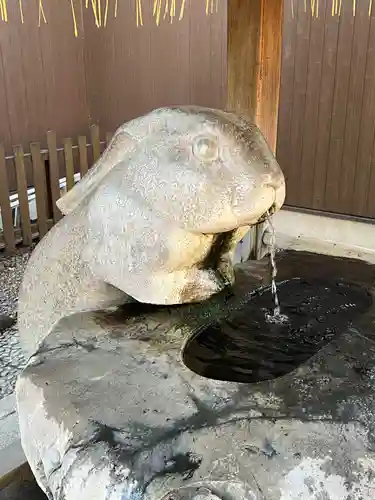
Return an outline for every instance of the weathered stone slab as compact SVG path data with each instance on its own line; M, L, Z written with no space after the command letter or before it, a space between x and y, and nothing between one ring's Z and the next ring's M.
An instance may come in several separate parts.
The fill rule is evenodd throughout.
M61 320L45 340L37 354L33 356L16 385L21 435L25 453L40 485L50 498L71 500L170 499L204 498L278 500L372 500L375 496L375 355L374 308L356 318L349 326L306 362L284 376L256 384L216 381L196 375L182 363L181 354L184 345L193 333L216 320L227 317L249 300L252 290L262 284L267 262L250 264L246 272L239 271L232 295L222 294L200 305L160 309L141 305L109 311L80 313ZM303 275L327 279L343 277L355 283L372 286L374 267L326 257L287 253L280 255L280 279Z

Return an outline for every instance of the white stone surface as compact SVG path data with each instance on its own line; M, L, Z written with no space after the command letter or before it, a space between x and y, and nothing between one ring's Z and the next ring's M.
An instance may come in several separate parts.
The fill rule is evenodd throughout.
M299 250L344 257L360 259L375 264L375 225L370 223L348 218L329 217L316 214L293 211L284 208L273 216L273 220L276 232L276 241L279 248Z

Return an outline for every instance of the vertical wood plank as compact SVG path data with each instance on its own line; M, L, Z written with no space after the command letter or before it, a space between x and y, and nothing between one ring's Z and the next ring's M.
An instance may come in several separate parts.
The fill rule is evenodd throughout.
M100 157L101 153L100 140L100 133L99 126L95 124L91 126L91 138L94 162L98 161Z
M326 17L325 24L324 43L322 57L322 69L320 91L319 98L317 102L318 114L318 119L317 128L318 134L315 145L315 156L313 166L313 181L311 187L312 191L311 196L311 208L323 210L325 206L325 188L328 165L328 159L330 143L330 136L332 116L337 59L337 49L340 18L337 16L333 16L328 12Z
M282 41L283 2L278 0L261 0L260 28L258 56L256 118L256 122L274 153L276 149L276 144L278 113L280 84Z
M321 90L322 72L323 47L324 43L324 29L327 16L331 16L331 5L329 1L325 1L326 5L321 5L321 12L319 18L312 21L311 26L308 59L308 69L306 93L306 102L304 118L302 126L303 132L303 138L302 157L299 167L299 195L297 198L299 206L307 208L311 206L313 192L314 168L316 145L319 139L318 118L319 107L318 104Z
M48 64L43 60L40 43L40 34L42 30L36 22L27 22L28 19L37 20L39 5L35 2L28 2L22 1L25 24L20 23L19 2L7 2L10 9L9 16L10 24L14 24L9 30L12 36L11 51L8 55L8 64L5 64L6 72L10 71L10 83L11 87L8 91L8 99L18 101L20 106L24 103L15 86L15 75L11 75L17 66L21 68L24 86L25 104L24 115L19 113L14 116L16 124L12 125L13 144L23 143L23 145L35 141L42 141L48 122L52 128L48 115L47 97L50 91L46 81L46 72ZM31 185L33 173L31 162L27 162L25 157L25 166L28 184ZM61 114L57 107L61 108L67 104L55 101L54 114L55 118L60 119ZM20 60L15 56L13 42L20 45ZM61 79L57 84L62 85ZM62 55L59 54L59 61Z
M61 219L62 215L57 206L56 201L60 198L59 175L59 165L57 152L56 133L53 131L47 131L47 143L49 155L49 176L51 200L52 203L53 219L55 223Z
M334 97L331 119L330 144L327 163L324 204L324 209L333 212L337 212L340 205L340 178L342 165L347 108L350 77L350 69L352 61L352 55L353 37L355 17L352 14L352 6L343 1L341 15L339 19L339 33L337 51Z
M34 185L35 189L37 212L37 220L39 235L40 239L48 232L47 217L47 197L45 171L45 167L41 155L40 143L31 143L30 148L32 160Z
M355 19L354 32L352 46L352 61L350 69L349 87L347 98L347 109L345 121L345 129L342 160L341 165L340 176L338 180L340 190L338 211L343 212L354 213L354 207L353 188L357 171L357 157L360 133L364 132L362 125L363 115L363 108L369 105L363 99L364 85L366 72L368 53L370 26L368 15L368 7L362 2L358 2Z
M220 2L220 8L218 4L218 12L210 16L210 38L208 42L211 48L211 56L210 85L211 89L215 89L216 96L212 103L215 108L224 108L227 102L228 88L228 2ZM179 50L177 54L178 61L182 60L189 49L189 42L186 38L186 34L181 31L180 40L185 42L186 50ZM185 80L185 86L188 87L188 83L181 74L179 85ZM172 78L176 75L177 71L173 71Z
M368 191L367 198L367 209L366 214L367 216L375 219L375 142L374 147L372 155L370 162L370 170Z
M210 33L211 25L209 16L205 16L204 5L200 2L191 2L188 9L190 30L187 36L189 40L189 57L188 61L190 73L188 78L189 84L189 101L198 105L213 107L211 104L215 100L217 89L212 89L210 85L211 60Z
M10 152L12 143L11 136L11 118L9 115L9 107L6 99L3 97L0 101L0 114L1 118L0 123L0 136L2 141L2 145L5 152ZM7 96L7 84L6 69L3 64L0 64L0 96ZM11 188L12 180L8 177L9 188ZM3 42L0 37L0 45L2 50L3 46ZM13 186L15 183L13 181Z
M375 132L375 33L375 11L373 8L373 14L371 18L370 35L369 45L367 57L367 67L365 79L364 102L364 107L362 120L362 129L360 139L360 145L358 153L358 164L356 174L354 189L354 208L356 214L363 214L368 217L375 218L375 158L373 151Z
M9 189L8 178L6 168L6 164L4 146L0 143L0 202L1 216L3 228L3 233L5 244L6 251L10 253L14 251L16 247L15 243L15 239L11 207L9 197Z
M87 173L88 169L88 162L87 147L87 143L86 136L79 136L78 141L79 150L80 166L80 170L81 178Z
M14 147L15 164L16 172L17 185L18 197L21 219L23 243L26 247L32 245L32 234L27 188L26 174L24 160L24 154L22 146L20 145Z
M375 122L374 118L375 114L375 66L374 62L375 52L375 8L372 12L370 32L371 30L369 49L367 57L369 64L366 84L367 90L365 94L365 104L368 115L364 125L370 125L364 129L361 135L364 139L367 134L367 148L361 151L362 155L362 167L358 177L358 186L361 181L364 184L361 191L355 190L360 201L364 196L364 192L367 191L366 202L366 206L364 214L368 217L375 219ZM364 208L362 202L360 206L361 214ZM370 158L368 158L368 151L371 150ZM365 169L363 164L365 160L367 164Z
M255 120L257 90L256 85L258 42L260 31L260 22L261 0L229 0L228 5L228 105L229 110L244 114Z
M25 70L24 57L23 41L17 25L12 18L13 11L18 7L14 2L7 2L8 12L10 17L8 23L2 23L2 28L0 34L1 58L1 65L4 72L5 90L5 95L1 97L6 101L6 113L4 117L9 119L9 127L13 144L18 144L22 142L30 130L30 123L32 119L28 109L28 101L27 97L29 88ZM37 61L34 61L34 70L38 71L38 66ZM28 45L32 44L35 50L35 44L29 38ZM1 119L4 119L2 114Z
M292 92L293 96L293 104L291 114L290 143L291 147L289 156L291 164L287 181L287 200L288 204L298 206L299 196L299 176L303 145L303 130L306 100L306 92L308 69L310 26L313 21L310 14L304 12L304 2L299 0L296 4L297 16L297 41L295 51L295 64L293 88Z
M281 94L280 98L278 138L278 160L286 175L287 185L287 204L347 215L355 215L375 218L375 86L374 42L375 38L374 10L369 18L368 5L357 2L356 13L354 17L351 3L343 2L341 16L331 16L332 2L327 0L320 1L318 18L311 17L310 4L306 14L303 2L293 0L295 18L291 14L291 3L284 2L285 21L284 26ZM292 24L298 26L294 43ZM305 26L310 23L310 32Z
M61 138L68 136L75 137L89 126L89 112L87 96L86 71L84 54L86 38L83 33L82 18L82 10L78 1L74 1L79 31L79 36L75 38L72 27L72 15L70 1L42 1L47 21L38 28L38 19L39 1L27 2L23 0L23 4L33 5L36 12L25 18L25 24L21 26L21 30L28 30L29 25L35 26L39 39L39 48L43 64L43 70L42 75L46 91L44 95L47 107L46 114L43 118L43 135L47 127L56 132L59 147ZM34 136L35 134L31 140L42 140ZM33 62L33 57L28 55L29 60ZM13 3L18 7L18 1ZM98 94L102 93L98 89Z
M22 25L20 18L19 1L7 1L9 23L1 22L0 39L1 53L0 76L0 139L4 144L7 154L12 154L12 144L28 144L33 141L44 142L46 129L50 128L56 132L58 137L78 135L89 126L89 113L86 95L86 85L84 55L85 40L81 28L79 37L75 38L72 28L71 2L44 1L43 5L47 22L38 27L39 0L31 1L22 0L22 7L25 21ZM77 23L81 25L81 15L80 2L75 0ZM17 182L9 170L8 179L11 189L15 188ZM32 178L32 169L25 163L27 179Z
M287 192L289 198L289 185L288 178L292 169L291 160L291 147L290 140L291 124L293 104L293 91L295 68L295 57L297 38L297 21L296 17L292 11L290 2L284 2L283 44L281 63L282 67L280 86L280 93L279 114L277 136L277 158L286 178Z
M67 138L63 140L64 148L65 165L66 179L66 185L67 191L71 190L74 186L74 170L73 149L72 138Z

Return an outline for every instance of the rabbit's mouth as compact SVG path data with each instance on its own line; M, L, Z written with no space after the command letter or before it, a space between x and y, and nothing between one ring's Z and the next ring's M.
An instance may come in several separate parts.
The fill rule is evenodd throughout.
M257 223L258 224L265 222L268 218L280 210L285 200L285 193L286 195L285 186L285 181L284 181L275 189L274 196L274 200L272 204L269 209L264 212L258 220Z

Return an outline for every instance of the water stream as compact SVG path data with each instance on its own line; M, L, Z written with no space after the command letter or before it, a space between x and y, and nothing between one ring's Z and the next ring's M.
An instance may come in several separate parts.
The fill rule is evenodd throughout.
M276 235L274 227L272 222L271 215L268 213L267 221L269 225L270 233L271 231L270 254L271 278L271 290L273 298L274 303L274 307L273 314L267 313L267 321L277 323L283 323L288 321L288 316L281 314L280 304L279 299L276 282L277 273L276 256Z

